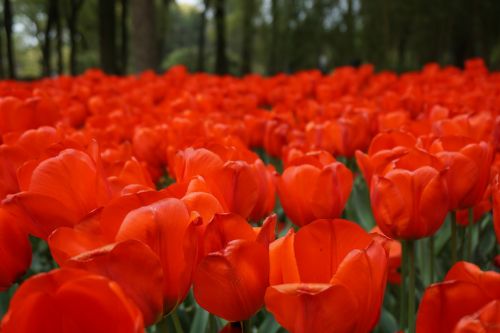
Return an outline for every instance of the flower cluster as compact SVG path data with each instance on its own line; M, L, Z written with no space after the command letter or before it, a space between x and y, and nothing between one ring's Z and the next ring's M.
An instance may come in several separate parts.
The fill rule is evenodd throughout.
M0 291L6 291L22 279L0 324L1 333L50 332L141 332L179 310L192 296L201 308L229 322L224 331L244 330L248 320L264 307L282 327L293 333L323 332L368 333L376 327L382 312L395 307L390 304L390 289L400 285L409 297L396 303L404 310L397 329L414 328L420 333L497 332L500 324L500 274L493 270L495 243L482 269L470 262L481 245L481 233L494 227L500 244L500 73L488 72L481 59L469 60L463 70L430 64L421 71L399 75L389 72L375 73L372 66L339 68L327 76L315 70L266 78L254 75L239 78L187 73L181 66L159 75L147 71L138 76L114 77L93 69L78 77L61 77L31 82L1 81L0 89ZM47 244L57 269L28 276L34 240ZM411 315L415 300L415 274L423 277L424 289L416 318ZM440 255L450 259L438 267L433 257ZM422 264L415 273L415 255Z

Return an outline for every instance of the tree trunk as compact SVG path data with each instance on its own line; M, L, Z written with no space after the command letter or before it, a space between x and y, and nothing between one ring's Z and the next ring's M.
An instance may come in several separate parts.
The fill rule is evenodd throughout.
M243 75L247 74L251 72L252 63L253 41L254 27L253 29L254 7L255 7L254 0L245 0L244 3L243 31L241 61L241 74Z
M45 27L44 37L44 41L42 49L42 70L43 76L50 76L52 73L52 59L51 36L52 27L55 22L56 6L56 0L49 0L47 10L48 16L47 23Z
M216 56L215 73L222 75L228 73L228 65L226 53L225 25L225 0L215 0L215 9L216 31Z
M132 50L134 59L134 67L136 72L140 72L149 69L157 70L158 64L158 59L157 61L158 51L155 24L155 15L154 0L131 0L131 9L132 25L133 29L131 31Z
M98 12L99 18L99 50L101 67L104 72L111 74L117 74L116 53L115 22L115 0L98 0L99 6Z
M316 42L315 43L315 49L316 67L320 69L322 72L326 73L327 69L326 64L323 58L324 56L323 52L324 38L324 29L323 25L325 17L325 5L324 0L317 0L314 4L314 19L315 25L314 23L315 38Z
M71 0L71 5L70 14L68 18L68 25L70 41L70 71L71 75L77 75L77 42L76 38L77 32L77 25L78 15L81 7L84 1L82 0Z
M121 0L122 11L121 12L121 69L121 74L126 74L128 66L128 28L127 24L128 12L128 0Z
M269 57L268 74L273 75L277 73L277 54L278 48L277 48L279 28L279 18L278 0L272 0L271 5L272 20L271 29L271 35L269 48L270 52L269 53Z
M349 0L347 1L348 9L346 15L346 20L347 32L346 36L347 42L346 44L348 48L348 54L351 54L351 58L358 56L356 55L355 46L355 34L354 17L353 4L353 0ZM355 59L349 59L351 61Z
M158 39L157 41L158 45L158 56L157 58L159 63L168 50L167 45L167 33L169 28L168 24L170 0L162 0L160 4L160 8L155 9L160 12L159 20L157 23L157 28L159 33L156 34Z
M0 79L6 78L5 77L4 60L3 41L2 37L3 25L3 18L2 16L0 23L1 23L0 28Z
M199 29L198 44L197 67L198 71L202 72L205 71L205 53L206 31L206 17L209 5L209 0L204 0L204 8L200 15L200 22Z
M56 35L57 51L57 63L58 75L62 75L64 71L63 65L62 40L62 28L61 24L60 5L59 0L55 0L55 17L56 29L57 37Z
M12 19L13 15L11 5L11 0L4 0L4 20L6 35L7 57L9 74L9 78L14 79L16 78L16 72L14 54L14 47L12 37Z

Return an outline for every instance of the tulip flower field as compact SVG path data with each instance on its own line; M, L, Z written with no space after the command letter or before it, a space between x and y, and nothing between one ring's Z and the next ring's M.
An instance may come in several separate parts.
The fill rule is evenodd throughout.
M0 333L140 333L215 333L219 332L290 333L500 333L500 72L490 72L480 58L467 61L464 69L428 64L419 71L405 73L377 72L369 65L339 68L326 75L314 70L271 77L251 75L242 78L189 73L181 66L160 75L148 71L136 76L109 76L92 69L77 77L64 76L31 82L0 81Z

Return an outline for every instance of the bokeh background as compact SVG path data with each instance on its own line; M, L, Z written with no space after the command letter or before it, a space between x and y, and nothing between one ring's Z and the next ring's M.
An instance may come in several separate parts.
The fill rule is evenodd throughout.
M325 72L339 66L373 63L378 71L384 69L402 71L417 69L431 61L446 65L462 66L466 58L482 57L490 69L500 69L500 1L495 0L157 0L0 0L0 78L9 77L28 80L58 74L79 74L89 68L100 68L109 74L123 74L134 73L148 69L163 71L177 64L185 65L191 71L203 71L221 74L243 75L248 73L271 74L317 68Z

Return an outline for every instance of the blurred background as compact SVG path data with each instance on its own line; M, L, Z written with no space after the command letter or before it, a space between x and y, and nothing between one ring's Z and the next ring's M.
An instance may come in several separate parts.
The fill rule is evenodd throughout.
M373 63L378 70L385 69L404 71L417 69L427 62L462 66L465 59L478 56L483 58L490 69L500 69L500 0L171 0L0 0L0 78L32 79L59 74L78 74L89 68L100 68L109 74L128 74L150 69L161 72L177 64L185 65L191 72L202 71L221 74L243 75L251 72L268 75L314 68L327 72L337 66Z

